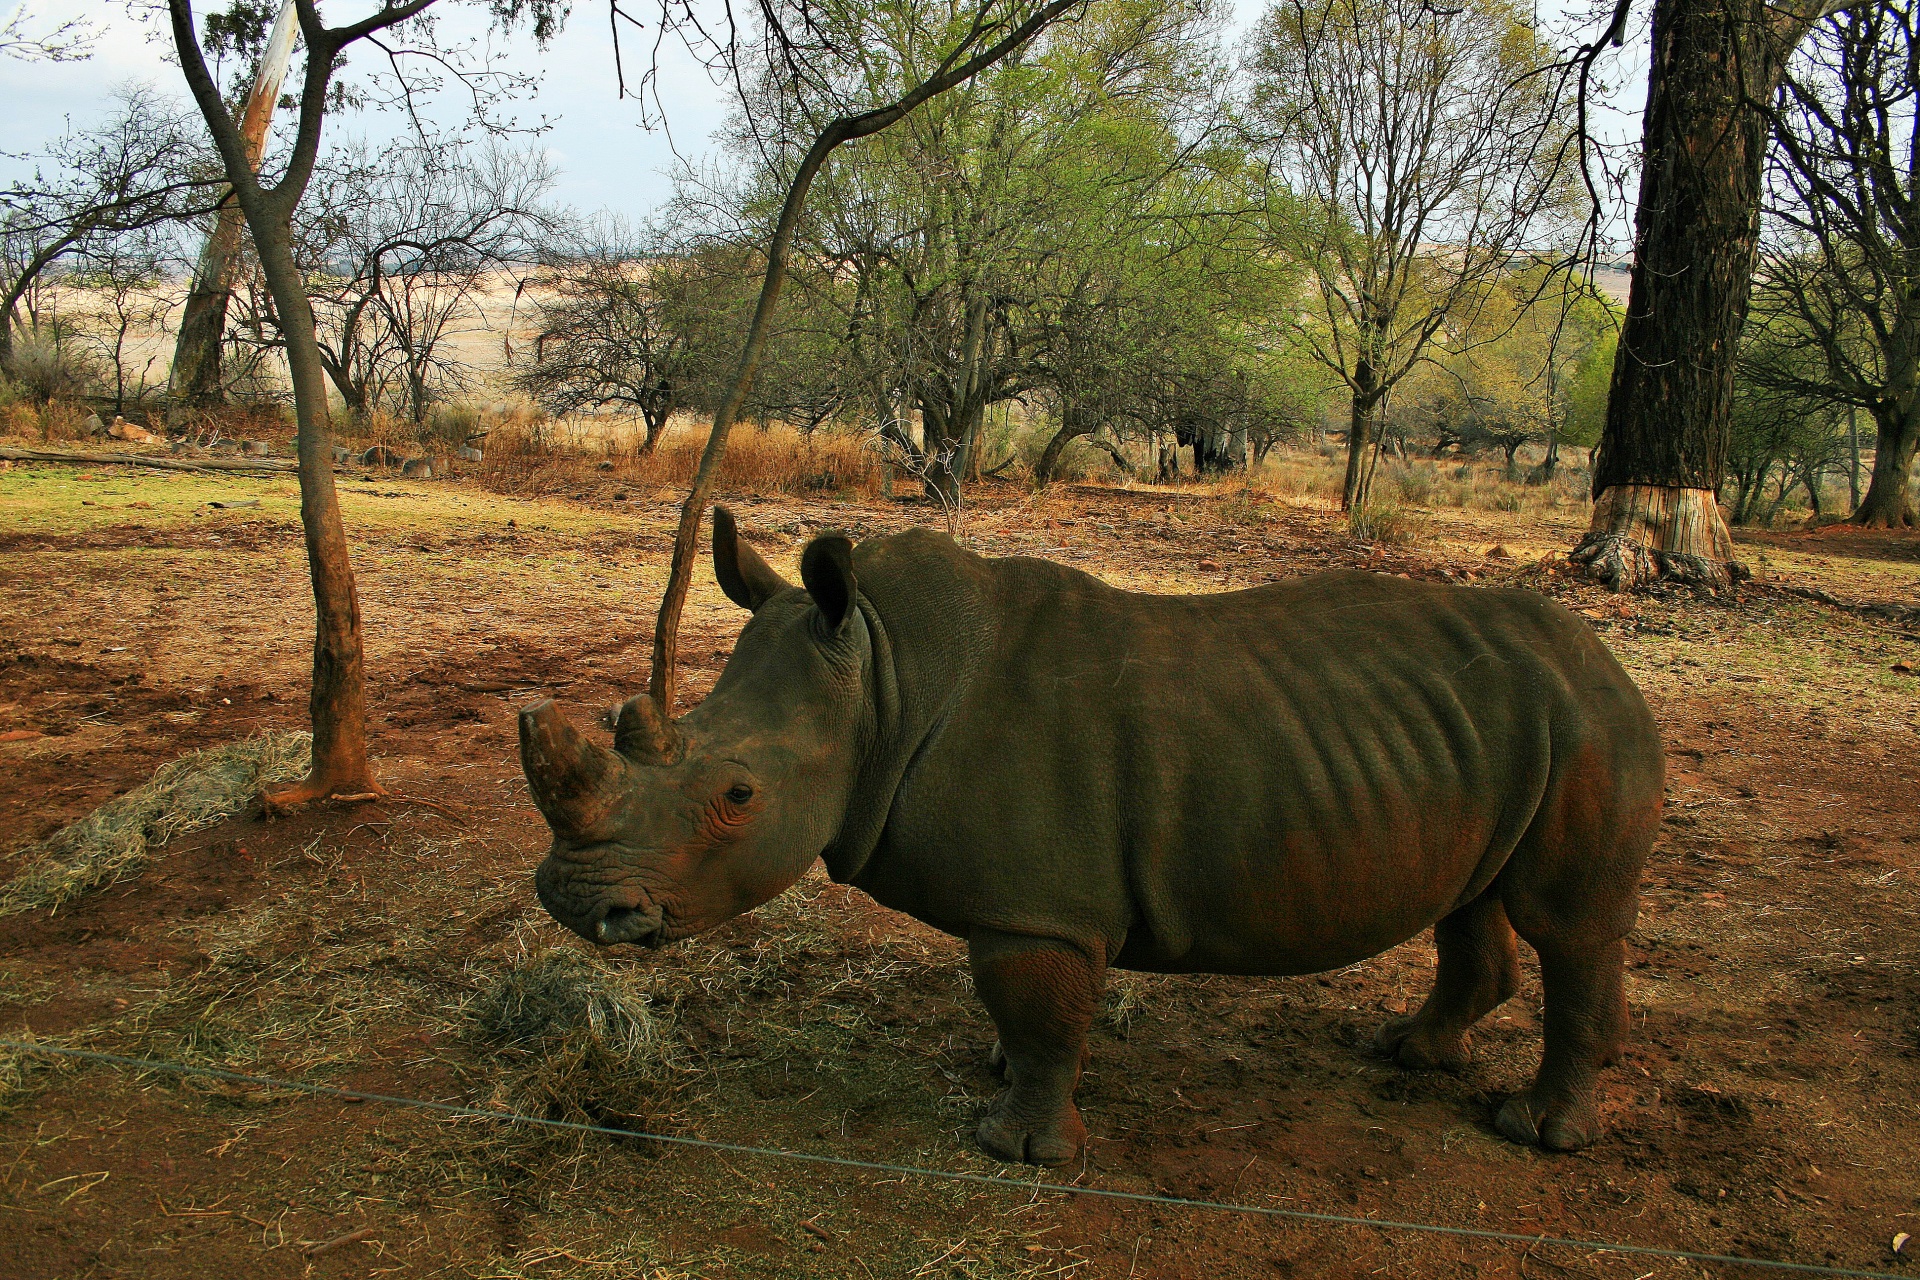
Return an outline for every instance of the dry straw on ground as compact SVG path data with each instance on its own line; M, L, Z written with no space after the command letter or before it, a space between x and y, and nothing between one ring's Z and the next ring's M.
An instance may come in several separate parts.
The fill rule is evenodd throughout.
M308 769L311 735L304 732L275 733L190 753L160 768L149 782L103 805L30 851L23 869L0 892L0 917L42 907L57 907L95 889L121 881L145 865L150 849L180 835L210 826L244 809L265 786L300 779Z
M659 1009L644 985L647 971L609 964L573 948L564 946L522 950L464 1006L470 1037L489 1047L499 1068L490 1105L529 1110L549 1117L591 1122L660 1120L663 1103L687 1068L670 1009Z

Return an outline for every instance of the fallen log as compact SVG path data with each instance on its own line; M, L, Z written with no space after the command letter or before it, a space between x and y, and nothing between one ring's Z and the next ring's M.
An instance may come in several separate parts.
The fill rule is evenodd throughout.
M272 474L290 474L298 469L294 461L222 459L189 460L155 455L125 453L110 453L25 449L0 445L0 460L72 463L91 465L132 465L164 470L228 473L245 472Z

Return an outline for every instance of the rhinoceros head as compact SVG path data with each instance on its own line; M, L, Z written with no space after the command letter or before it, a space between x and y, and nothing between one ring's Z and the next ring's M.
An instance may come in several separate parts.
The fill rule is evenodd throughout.
M535 876L539 898L556 919L594 943L660 945L701 931L773 898L799 878L839 829L855 774L870 639L856 600L850 543L843 537L819 537L802 557L803 590L792 587L739 537L729 512L717 507L714 522L715 575L730 600L754 612L711 695L677 722L664 717L646 694L628 700L619 711L611 750L578 733L550 700L520 713L521 760L535 801L553 831L553 847Z

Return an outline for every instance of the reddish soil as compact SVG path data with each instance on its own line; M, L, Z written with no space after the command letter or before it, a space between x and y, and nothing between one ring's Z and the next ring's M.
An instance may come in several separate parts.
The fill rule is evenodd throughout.
M1904 684L1861 701L1912 643L1853 615L1760 590L1732 602L1679 595L1618 602L1535 565L1353 547L1314 515L1283 510L1258 525L1170 523L1174 502L1079 490L1046 506L984 503L972 535L982 550L1039 550L1123 580L1147 567L1195 590L1353 563L1413 574L1521 582L1551 591L1595 622L1648 690L1669 746L1669 805L1631 955L1632 1047L1601 1086L1610 1132L1588 1152L1557 1157L1503 1143L1490 1124L1501 1099L1526 1081L1539 1055L1538 980L1479 1029L1474 1064L1459 1074L1406 1074L1371 1053L1374 1026L1420 1000L1433 968L1429 939L1321 977L1122 979L1100 1025L1080 1100L1094 1138L1084 1163L1050 1180L1246 1204L1914 1273L1920 1244L1892 1253L1895 1233L1920 1234L1920 1171L1913 1158L1920 1089L1920 919L1909 888L1920 862L1916 696ZM951 1184L604 1139L513 1134L432 1114L98 1068L29 1069L0 1121L0 1276L462 1276L1604 1276L1758 1275L1752 1270ZM533 900L529 874L546 841L519 774L512 715L537 690L551 690L582 714L637 687L645 639L572 624L509 640L482 673L453 636L415 636L404 669L376 673L372 747L391 786L454 809L457 819L405 801L318 809L276 822L251 813L169 845L141 875L56 911L0 918L0 1027L78 1046L204 1062L421 1098L486 1103L507 1060L465 1032L458 1009L520 940L564 941ZM966 987L960 946L839 887L809 880L798 899L659 954L612 952L613 963L665 985L695 1064L673 1085L587 1100L587 1113L705 1138L984 1173L1004 1171L970 1150L971 1119L995 1087L983 1063L992 1032ZM304 719L298 682L176 686L55 638L50 618L16 617L0 645L0 725L44 732L0 749L0 848L21 849L191 749ZM7 550L6 574L65 593L61 539L23 537ZM725 664L732 632L708 628L682 641L695 698ZM1914 539L1823 536L1819 550L1911 564ZM830 522L834 511L774 500L742 515L758 528ZM1831 687L1763 662L1777 643L1835 671ZM63 755L60 738L106 726L124 735L103 748ZM914 510L857 510L870 533L900 526ZM105 528L72 541L89 549L154 537ZM665 554L657 515L637 554Z

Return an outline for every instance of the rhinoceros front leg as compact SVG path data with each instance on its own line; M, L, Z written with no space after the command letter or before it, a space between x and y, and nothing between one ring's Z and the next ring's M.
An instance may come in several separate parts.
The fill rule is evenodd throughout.
M1072 1099L1081 1071L1086 1039L1104 982L1104 964L1068 942L975 929L969 937L970 962L975 985L997 1028L1008 1087L995 1099L978 1128L976 1138L987 1152L1004 1160L1055 1166L1072 1160L1084 1145L1087 1133Z

